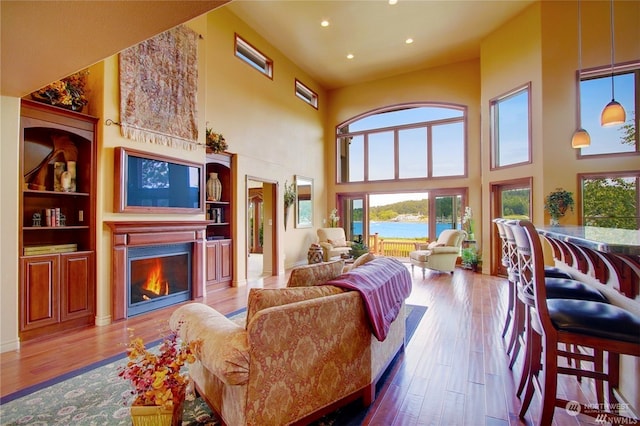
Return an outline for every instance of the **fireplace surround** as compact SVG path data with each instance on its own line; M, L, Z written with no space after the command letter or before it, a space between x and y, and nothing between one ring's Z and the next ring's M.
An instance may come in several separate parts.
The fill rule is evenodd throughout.
M124 319L130 316L139 314L135 308L129 313L131 297L129 293L128 284L130 269L131 254L142 253L141 258L147 258L148 251L152 251L158 247L179 246L183 247L182 252L190 248L187 262L190 266L190 289L177 291L183 295L174 299L169 304L179 303L185 300L201 300L204 293L204 276L203 271L205 255L205 249L206 221L172 222L113 221L106 223L112 231L112 319L116 321ZM172 249L161 249L160 257L165 256ZM165 302L154 302L154 305L161 304ZM185 278L176 278L181 281ZM158 305L152 308L157 309Z

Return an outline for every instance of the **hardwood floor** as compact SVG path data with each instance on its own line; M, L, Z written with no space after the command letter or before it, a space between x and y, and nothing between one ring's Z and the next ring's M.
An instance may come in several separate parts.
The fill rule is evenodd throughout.
M407 303L429 307L411 340L395 365L385 386L380 392L364 423L372 425L497 425L536 424L539 400L536 395L525 420L518 419L520 403L515 394L521 363L519 359L513 370L509 370L504 340L501 335L507 302L506 280L458 269L453 275L428 272L425 280L418 269L413 276L413 289ZM168 317L175 308L168 308L103 327L94 327L43 340L24 343L19 351L3 353L0 358L1 376L0 391L3 396L53 378L122 352L131 332L149 342L158 339ZM218 290L204 301L226 315L245 306L249 287L277 288L285 286L288 274L278 277L270 277L254 281L247 287ZM588 403L595 401L591 381L566 378L559 381L559 390L566 398ZM555 409L554 424L561 425L596 424L595 420L584 416L572 417L562 409Z

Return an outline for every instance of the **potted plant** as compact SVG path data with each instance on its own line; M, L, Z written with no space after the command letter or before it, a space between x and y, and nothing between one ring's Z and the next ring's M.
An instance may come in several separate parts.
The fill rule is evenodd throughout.
M480 262L480 256L476 248L472 247L468 247L463 249L461 254L462 264L466 269L472 269L475 273L478 269L478 266Z
M182 411L188 379L187 374L180 371L185 363L191 363L195 361L195 354L201 345L201 341L183 342L178 342L177 332L172 331L163 341L157 350L150 350L146 348L141 338L132 338L127 349L129 362L119 369L118 376L130 381L134 388L131 393L133 397L131 405L131 414L134 426L140 424L145 424L151 418L158 420L160 424L175 425L180 425L182 421Z
M555 226L559 224L559 219L564 216L567 210L569 209L573 211L574 204L573 195L572 193L561 188L558 188L546 196L544 208L551 217L551 225Z
M363 254L367 253L369 252L369 248L362 242L358 241L354 241L351 245L351 253L355 260L356 259Z

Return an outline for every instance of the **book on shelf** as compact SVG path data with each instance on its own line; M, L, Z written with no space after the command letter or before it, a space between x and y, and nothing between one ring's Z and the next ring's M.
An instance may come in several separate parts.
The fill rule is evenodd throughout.
M52 254L58 253L77 252L77 244L73 243L67 244L48 245L34 246L28 246L24 247L24 255L29 255Z

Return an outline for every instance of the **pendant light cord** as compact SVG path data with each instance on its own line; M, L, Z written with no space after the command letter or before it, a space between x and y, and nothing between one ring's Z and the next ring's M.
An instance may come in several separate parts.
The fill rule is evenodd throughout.
M610 0L610 17L611 23L610 21L611 41L611 84L612 100L615 99L614 88L614 51L615 47L614 36L614 13L613 0Z

